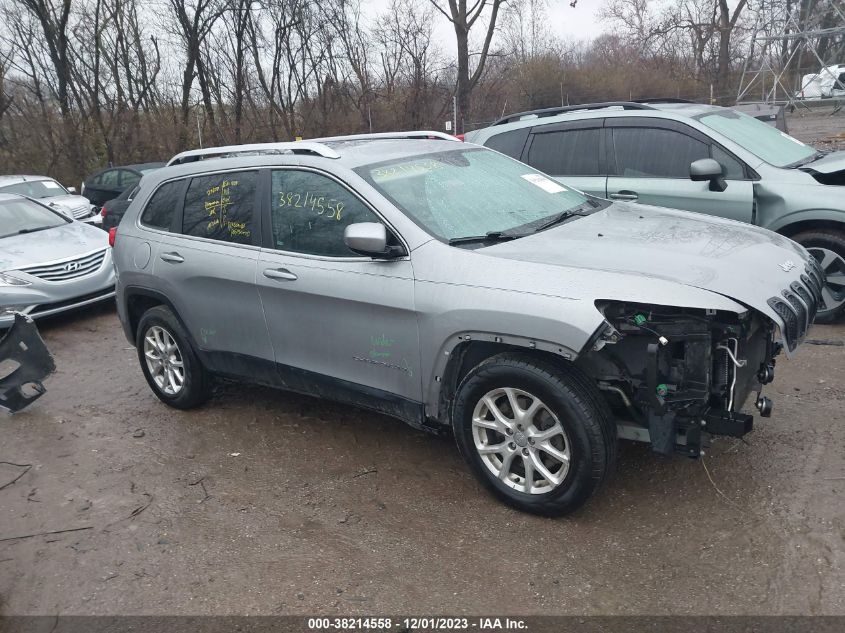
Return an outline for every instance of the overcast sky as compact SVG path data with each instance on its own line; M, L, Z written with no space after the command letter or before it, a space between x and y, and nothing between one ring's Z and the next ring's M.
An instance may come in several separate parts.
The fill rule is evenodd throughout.
M605 0L579 0L575 8L570 7L570 0L549 0L549 5L547 9L551 31L560 38L566 40L590 40L602 31L595 14L598 8L603 4ZM436 41L444 53L454 56L455 52L454 32L450 23L441 14L437 13ZM385 11L390 4L390 0L363 0L363 5L366 10L368 19L372 19ZM484 25L479 21L475 27L479 34L483 32ZM430 0L415 0L421 4L428 3ZM442 6L447 7L447 0L442 0Z

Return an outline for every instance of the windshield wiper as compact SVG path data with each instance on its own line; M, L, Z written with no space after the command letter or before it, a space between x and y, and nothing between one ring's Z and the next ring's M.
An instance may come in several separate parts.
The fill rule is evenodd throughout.
M571 217L588 215L584 213L586 205L588 205L593 208L597 207L590 199L585 202L580 204L575 207L566 210L551 217L551 218L535 227L534 232L538 232L546 229L563 222Z
M489 231L485 235L473 236L464 236L450 239L447 244L452 245L479 242L501 242L511 240L526 236L525 234L519 233L512 233L505 231Z
M809 164L816 161L825 156L825 152L817 151L816 153L807 158L789 164L784 167L787 168L798 168Z

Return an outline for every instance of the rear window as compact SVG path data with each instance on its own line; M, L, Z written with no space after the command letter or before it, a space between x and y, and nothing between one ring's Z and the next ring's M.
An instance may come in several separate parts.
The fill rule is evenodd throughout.
M243 172L228 172L197 177L192 179L186 195L183 217L183 234L240 244L253 244L257 175L255 171Z
M485 145L491 149L495 150L512 157L519 159L525 145L530 130L529 126L495 135L488 139Z
M164 184L158 188L151 198L143 212L141 218L141 223L149 227L164 230L170 229L175 211L179 204L179 199L183 185L183 181L173 181Z

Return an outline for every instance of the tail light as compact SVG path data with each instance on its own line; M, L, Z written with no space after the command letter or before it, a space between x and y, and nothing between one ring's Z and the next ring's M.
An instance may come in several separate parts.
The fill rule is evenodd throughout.
M461 141L463 142L465 140L464 136L465 136L462 132L461 134L457 134L456 137L457 138Z
M106 217L107 213L107 209L105 205L103 205L101 209L100 214L102 217Z
M111 228L110 228L108 233L109 237L108 242L109 240L109 246L113 248L115 244L117 227L113 227Z

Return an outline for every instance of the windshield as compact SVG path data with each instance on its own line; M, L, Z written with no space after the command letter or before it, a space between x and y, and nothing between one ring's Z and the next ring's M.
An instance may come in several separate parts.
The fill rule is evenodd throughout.
M562 185L516 160L486 149L465 147L461 149L411 157L357 168L356 171L411 218L433 235L445 241L509 230L556 215L586 202L587 198L580 193Z
M697 117L701 123L731 139L766 162L777 167L784 167L803 162L816 155L817 151L812 147L749 115L731 110L722 110Z
M57 227L70 222L70 220L36 203L23 199L0 201L0 238Z
M0 193L11 193L23 195L36 199L65 195L68 193L58 182L48 179L42 180L33 180L0 187Z

